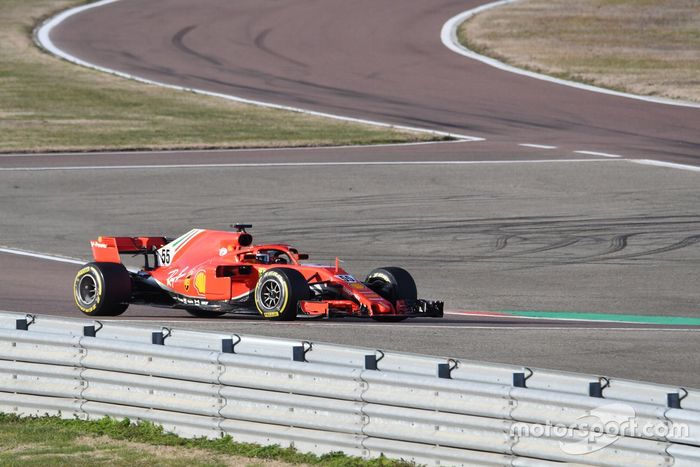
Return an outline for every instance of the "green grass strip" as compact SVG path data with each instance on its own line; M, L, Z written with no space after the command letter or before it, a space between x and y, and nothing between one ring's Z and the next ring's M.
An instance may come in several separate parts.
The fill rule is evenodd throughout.
M458 32L460 42L476 52L524 69L564 79L635 94L656 96L700 102L700 61L697 54L700 49L700 10L696 0L524 0L478 14L461 25Z
M606 321L623 322L645 324L670 325L689 326L700 326L700 318L692 317L670 316L639 315L623 314L599 313L575 312L559 312L537 311L505 311L503 312L515 316L551 319L593 321Z
M149 422L132 423L129 419L115 420L107 417L96 421L87 421L54 417L38 417L21 418L15 415L0 413L0 465L142 465L146 466L161 465L205 466L230 464L230 456L281 461L286 463L338 467L342 466L359 467L408 467L416 464L381 457L370 460L345 455L341 451L319 456L300 452L295 449L236 442L229 436L216 439L195 438L187 439L165 432L162 427Z
M67 63L38 49L32 39L32 31L41 20L57 12L86 2L79 0L0 0L0 153L21 152L113 150L242 148L263 147L302 147L415 142L447 139L427 134L328 119L304 114L254 106L135 82Z

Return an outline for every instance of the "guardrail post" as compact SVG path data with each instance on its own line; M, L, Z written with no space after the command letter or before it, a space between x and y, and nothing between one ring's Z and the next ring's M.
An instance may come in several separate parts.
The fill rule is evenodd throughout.
M378 370L378 366L377 363L378 363L376 355L365 355L365 361L364 368L367 370Z
M235 354L235 347L241 342L242 338L237 334L231 334L236 338L235 342L233 338L229 339L222 339L221 344L222 344L221 351L223 353Z
M164 340L165 342L164 336L162 332L153 332L152 335L152 344L157 345L164 345Z
M153 332L152 335L152 344L157 345L164 345L165 339L166 339L171 335L171 331L168 327L163 327L161 331L162 332Z
M94 325L90 326L84 326L83 329L83 336L88 337L96 337L96 329Z
M292 347L292 360L300 362L307 362L305 357L306 353L312 350L313 344L308 341L302 341L302 346L296 346Z
M16 320L16 330L22 330L27 331L30 325L34 323L36 319L35 315L27 314L25 318Z
M458 367L458 361L453 359L448 359L447 363L439 363L437 366L437 374L438 378L447 379L451 379L451 372Z
M668 408L672 408L679 409L681 408L681 403L680 394L678 393L668 393L667 396L667 404Z
M384 352L380 350L375 350L375 354L365 355L365 370L372 370L377 371L379 370L378 365L379 361L381 361L384 357ZM379 354L379 356L376 355Z
M304 347L302 346L294 346L292 349L292 360L295 361L301 362L305 362L305 356Z
M451 372L450 365L447 363L439 363L438 366L437 370L438 378L447 379L451 379Z
M601 398L603 397L602 392L602 384L599 382L592 382L590 383L589 384L589 395L590 397Z
M524 370L529 373L527 376L525 372L519 372L513 373L513 386L521 388L527 388L526 382L534 373L530 368L524 367Z

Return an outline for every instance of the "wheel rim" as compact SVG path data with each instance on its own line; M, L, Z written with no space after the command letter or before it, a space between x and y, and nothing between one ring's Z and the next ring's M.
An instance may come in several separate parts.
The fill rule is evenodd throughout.
M89 305L93 304L96 298L97 292L97 288L95 279L89 274L82 277L79 282L78 287L78 299L82 305Z
M261 290L260 299L261 297L261 305L266 309L274 309L279 306L282 300L282 288L276 281L272 280L268 280L262 285Z
M395 294L393 285L385 280L378 278L371 278L368 282L372 289L385 299L392 300Z

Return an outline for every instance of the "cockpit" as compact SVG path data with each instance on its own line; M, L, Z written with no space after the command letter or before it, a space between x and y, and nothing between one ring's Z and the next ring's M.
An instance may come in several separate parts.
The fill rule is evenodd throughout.
M275 249L265 249L256 251L255 257L256 261L260 264L295 264L295 262L286 251Z

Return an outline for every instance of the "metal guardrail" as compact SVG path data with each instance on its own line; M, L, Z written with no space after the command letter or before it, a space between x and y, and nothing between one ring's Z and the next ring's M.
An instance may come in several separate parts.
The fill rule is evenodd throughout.
M238 441L295 446L298 450L319 453L338 451L367 458L383 455L433 465L546 465L566 462L584 465L698 465L700 461L700 392L661 385L578 374L272 338L149 327L122 326L118 321L104 322L0 312L0 411L25 416L51 414L69 418L96 419L106 416L151 421L179 435L217 437L228 434Z

